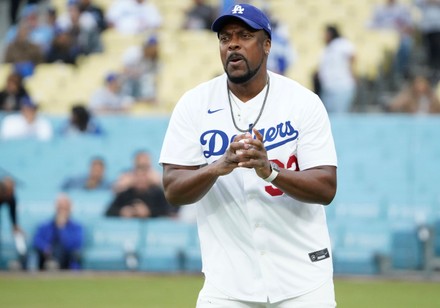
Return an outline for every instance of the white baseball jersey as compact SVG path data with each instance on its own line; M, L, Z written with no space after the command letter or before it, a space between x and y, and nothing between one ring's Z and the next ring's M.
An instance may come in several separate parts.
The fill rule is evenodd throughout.
M240 300L263 302L275 302L302 295L319 287L331 278L333 272L328 234L324 209L322 205L302 203L288 196L275 187L258 177L253 169L237 168L230 174L219 177L213 187L197 204L197 220L202 253L203 271L208 281L227 295ZM269 159L288 169L302 170L322 165L337 165L337 160L329 120L323 104L315 94L288 78L269 72L270 87L266 105L256 127L262 133ZM185 93L176 106L169 123L159 162L188 166L210 164L221 157L235 136L241 133L234 127L228 101L227 78L224 74ZM238 112L242 121L237 123L241 128L245 128L257 118L267 87L259 95L244 104L235 97L232 103L238 121Z

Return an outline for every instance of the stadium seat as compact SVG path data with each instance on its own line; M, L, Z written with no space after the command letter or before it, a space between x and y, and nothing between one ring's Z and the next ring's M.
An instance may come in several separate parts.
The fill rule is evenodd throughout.
M130 269L126 258L129 253L136 254L139 246L141 230L141 222L136 219L106 218L100 218L89 224L86 229L86 247L83 256L83 266L85 269L104 270L126 270Z
M357 220L345 221L341 220L339 230L339 244L334 248L333 255L334 267L335 273L342 274L365 274L369 275L378 273L379 269L377 259L378 255L386 255L389 253L390 239L390 233L389 228L386 222L358 222Z
M188 245L184 249L184 257L185 255L184 264L184 270L188 272L201 272L202 267L202 263L200 245L198 234L197 225L193 223L190 227L190 241Z
M143 236L139 254L139 268L141 271L160 272L173 272L184 271L185 267L185 249L191 244L191 225L189 224L166 218L149 219L144 223Z
M418 236L417 229L414 228L410 229L404 229L397 231L393 232L391 236L391 241L390 254L389 254L393 268L401 270L419 270L423 268L423 247L421 242Z

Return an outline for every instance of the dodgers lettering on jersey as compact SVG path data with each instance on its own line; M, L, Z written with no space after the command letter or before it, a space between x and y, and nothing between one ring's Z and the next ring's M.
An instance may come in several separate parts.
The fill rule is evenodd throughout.
M299 132L292 126L291 121L287 121L282 123L280 123L274 127L270 127L266 129L259 129L259 131L263 137L263 142L267 151L274 149L298 138ZM237 136L235 135L229 137L226 132L219 130L210 130L203 132L200 138L200 143L207 149L203 151L205 158L209 158L212 156L219 156L223 155L232 141Z

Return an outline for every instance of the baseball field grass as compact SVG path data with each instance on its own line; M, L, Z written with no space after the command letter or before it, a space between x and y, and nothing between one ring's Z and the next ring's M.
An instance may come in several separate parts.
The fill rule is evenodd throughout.
M0 307L9 308L20 307L41 308L61 307L65 308L74 307L135 307L158 308L185 308L195 307L197 295L203 283L203 277L199 275L159 275L116 273L33 274L8 274L0 274ZM335 278L335 285L338 307L373 308L385 307L390 308L429 308L440 307L440 282L390 279Z

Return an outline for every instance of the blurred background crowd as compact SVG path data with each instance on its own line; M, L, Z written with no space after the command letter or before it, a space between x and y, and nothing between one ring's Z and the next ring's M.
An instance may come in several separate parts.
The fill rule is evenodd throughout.
M318 94L336 124L336 138L340 130L348 134L359 117L373 115L372 120L359 119L360 127L374 127L378 116L402 115L390 140L399 142L398 134L408 129L408 118L427 118L428 137L437 123L434 115L440 113L440 0L369 0L361 1L339 0L258 0L252 1L210 0L2 0L0 8L0 205L0 268L11 269L151 268L151 249L143 246L161 242L155 237L147 237L138 243L112 233L103 234L103 224L114 224L109 229L120 235L149 229L142 223L153 218L191 225L187 237L193 237L194 216L190 207L178 211L167 204L162 191L160 169L156 162L168 116L181 95L195 85L223 73L217 49L217 38L210 30L211 23L222 9L236 3L250 2L261 8L271 17L273 30L269 69L298 81ZM340 272L352 260L356 265L344 271L376 272L384 268L377 258L380 248L391 249L393 232L387 230L390 241L371 245L369 252L374 258L362 268L362 259L344 253L342 240ZM418 197L405 187L413 182L413 166L408 167L410 145L406 139L400 149L407 161L402 162L407 173L402 176L406 181L392 197L406 195L405 203ZM421 217L413 206L409 213L413 222L425 222L440 199L437 194L430 196L430 210ZM417 269L426 266L424 256L410 256L409 267ZM196 243L190 241L188 256L195 253L193 269L200 266ZM390 198L377 188L377 208ZM348 231L335 226L335 238L344 238ZM375 142L383 136L371 128L368 136ZM353 164L352 173L360 172L358 162L366 157L361 155ZM182 265L182 247L176 255L177 268ZM376 213L393 220L392 209L385 214L380 210ZM435 156L438 142L433 139L431 158ZM137 226L125 227L127 220L136 221ZM394 161L396 157L387 152L380 154ZM383 118L377 127L391 122ZM353 129L353 141L361 138ZM345 215L337 209L331 215ZM106 268L102 260L112 260ZM372 194L365 189L359 195ZM110 245L118 247L109 253Z

